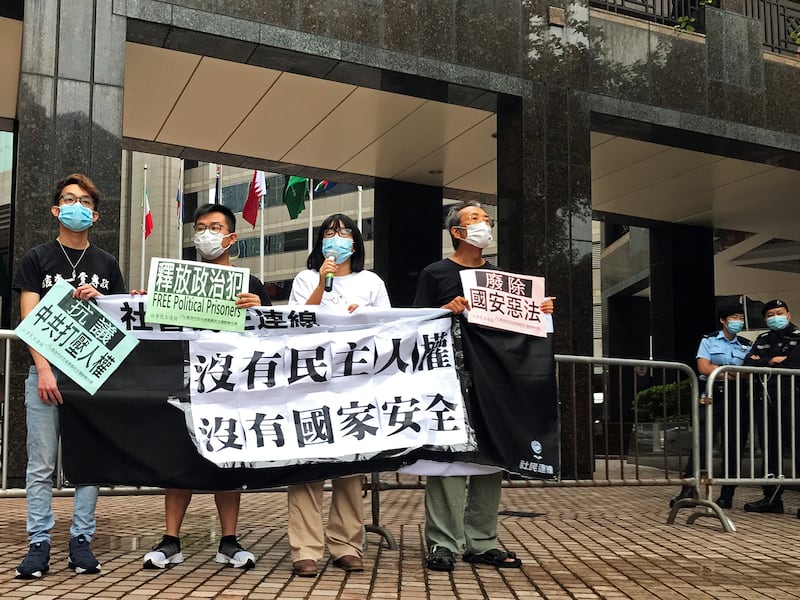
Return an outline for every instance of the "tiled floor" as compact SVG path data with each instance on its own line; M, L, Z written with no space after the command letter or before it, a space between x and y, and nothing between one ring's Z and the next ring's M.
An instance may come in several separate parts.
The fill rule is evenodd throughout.
M423 569L422 490L388 490L381 493L381 520L397 539L399 550L387 550L376 535L369 533L364 572L346 575L328 562L317 579L292 577L286 535L286 500L284 492L252 493L243 496L239 530L241 542L257 556L256 569L245 572L213 563L219 532L212 495L195 495L184 522L182 541L186 562L164 571L141 570L141 557L161 537L163 526L163 500L161 496L102 496L97 507L98 531L93 547L104 568L99 576L76 575L67 569L68 522L72 498L55 498L56 522L50 573L38 581L14 580L14 569L26 550L24 499L0 498L0 517L2 569L0 573L0 598L206 598L245 599L288 598L361 599L494 599L551 598L581 600L595 598L769 599L800 598L800 521L796 517L800 493L785 493L786 515L755 515L741 511L742 501L760 496L757 488L740 489L731 516L738 531L725 534L716 520L702 517L693 525L685 525L689 511L682 511L675 526L666 525L668 500L676 488L630 487L505 489L501 504L500 541L524 560L523 569L500 571L459 562L454 573L433 573ZM369 518L369 504L365 499L365 515Z

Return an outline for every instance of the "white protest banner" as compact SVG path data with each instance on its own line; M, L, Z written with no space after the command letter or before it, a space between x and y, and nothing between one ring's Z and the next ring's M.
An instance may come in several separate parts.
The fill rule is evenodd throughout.
M279 306L248 309L244 333L220 332L151 324L142 298L121 295L102 298L102 308L124 328L143 340L189 340L189 403L180 403L180 409L189 410L192 436L201 455L224 467L242 464L271 465L312 461L316 459L347 460L387 450L400 450L428 445L449 447L469 445L464 404L455 368L449 318L437 318L449 313L441 309L379 309L363 307L351 314L316 306Z
M147 314L149 322L230 331L240 331L244 330L245 310L236 307L237 294L247 291L249 282L249 269L198 262L153 257L151 261L148 281Z
M189 343L191 408L199 449L206 458L216 463L276 461L332 458L427 445L465 444L467 436L463 403L450 341L449 318L430 321L393 322L360 329L264 337L205 333Z
M115 321L92 303L73 298L74 288L64 280L59 280L15 329L15 333L28 345L42 355L53 365L73 380L88 393L93 395L122 362L139 342L135 337L125 332Z
M549 315L544 315L540 309L544 296L545 282L544 278L484 269L465 269L460 272L463 290L470 306L467 316L468 322L492 328L521 333L545 338L552 327Z

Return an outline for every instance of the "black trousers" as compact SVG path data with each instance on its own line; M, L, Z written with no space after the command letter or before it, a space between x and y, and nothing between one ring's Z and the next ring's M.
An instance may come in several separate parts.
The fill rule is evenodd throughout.
M714 473L717 477L725 477L732 478L737 477L737 463L747 443L749 431L749 408L745 385L738 386L734 383L728 383L728 396L726 401L724 384L720 383L715 386L713 394L712 427L712 448L722 444L723 453L722 468ZM700 468L704 470L706 463L706 450L705 435L707 419L705 406L701 406L699 423L700 427ZM692 477L694 470L693 456L691 454L683 473L683 477ZM723 486L723 496L731 497L736 486ZM738 420L736 412L737 400L737 387L741 387L741 394L738 400L740 408L740 414ZM724 428L727 420L727 436Z
M762 455L762 470L760 474L770 474L778 477L780 468L782 467L784 454L791 456L790 451L792 443L792 428L795 432L795 458L800 461L800 407L797 403L800 399L800 390L795 392L795 414L793 423L792 414L791 378L787 376L771 376L765 387L757 380L754 404L755 427ZM776 485L766 485L762 487L765 498L781 499L783 487ZM793 477L800 474L791 472L791 466L788 466L789 471L782 474L786 477ZM780 388L780 407L778 392Z

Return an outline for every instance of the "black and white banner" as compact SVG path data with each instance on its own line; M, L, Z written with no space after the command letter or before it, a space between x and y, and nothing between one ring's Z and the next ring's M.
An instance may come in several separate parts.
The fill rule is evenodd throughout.
M267 307L248 311L244 333L214 332L147 323L142 300L128 295L102 298L100 307L142 342L93 398L69 381L63 382L62 431L65 474L72 483L122 484L203 489L262 488L357 473L396 469L419 458L443 461L463 460L498 466L528 477L553 478L559 474L558 421L551 339L487 330L462 323L465 338L464 357L454 351L449 312L438 309L357 310L352 316L307 306ZM467 335L488 333L488 341L467 340Z
M376 324L364 329L312 333L296 336L244 336L227 332L206 332L189 343L190 398L194 430L202 455L216 464L323 459L424 446L444 446L467 443L463 402L455 370L448 320L419 315L418 319Z

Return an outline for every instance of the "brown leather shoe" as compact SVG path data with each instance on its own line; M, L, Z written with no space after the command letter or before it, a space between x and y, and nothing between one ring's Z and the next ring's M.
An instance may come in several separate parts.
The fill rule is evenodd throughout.
M293 570L294 574L300 577L315 577L317 574L317 563L311 559L304 559L293 562Z
M333 565L347 572L359 572L364 570L362 558L352 555L345 555L333 561Z

